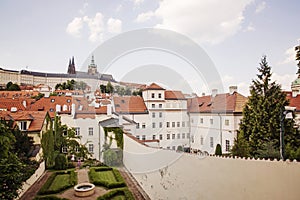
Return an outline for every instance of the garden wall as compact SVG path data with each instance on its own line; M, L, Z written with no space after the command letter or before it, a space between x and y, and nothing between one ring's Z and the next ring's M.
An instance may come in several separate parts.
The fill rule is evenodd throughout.
M254 160L238 158L206 157L201 157L194 154L178 153L174 151L150 148L138 143L124 134L124 163L126 167L132 174L151 199L202 199L206 200L225 199L286 199L299 199L300 195L299 184L300 186L300 163L296 162L271 161L265 160Z
M19 193L19 198L36 182L42 175L45 171L45 162L41 162L38 168L32 176L24 182L22 188Z

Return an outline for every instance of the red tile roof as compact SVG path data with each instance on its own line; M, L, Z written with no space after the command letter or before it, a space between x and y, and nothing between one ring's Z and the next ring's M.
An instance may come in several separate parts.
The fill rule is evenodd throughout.
M165 89L155 83L153 83L151 84L144 89L145 90L165 90Z
M8 120L13 120L16 125L17 120L18 121L31 121L30 126L29 126L27 131L41 131L44 124L45 119L46 121L47 112L45 111L24 111L14 112L4 111L0 111L0 118L2 118Z
M36 96L40 93L36 91L0 91L0 98L30 98L34 96Z
M166 92L165 90L165 99L168 100L182 100L186 99L181 91L171 91L167 90Z
M20 110L24 111L25 110L26 110L23 104L23 100L22 99L18 99L0 98L0 110L4 110L11 111L11 108L14 107L19 111Z
M192 113L196 113L200 112L204 113L223 112L242 112L242 110L247 100L247 98L240 94L236 92L232 93L234 94L225 93L227 94L218 94L214 97L210 96L195 97L195 98L188 99L188 111Z
M294 97L292 96L292 92L288 92L290 91L286 92L284 93L286 93L286 97L289 101L289 106L294 107L296 107L296 112L300 112L300 95L298 95Z
M113 97L113 100L115 108L116 113L125 114L144 114L148 113L147 107L146 106L144 102L142 97L138 96L125 96L123 97Z

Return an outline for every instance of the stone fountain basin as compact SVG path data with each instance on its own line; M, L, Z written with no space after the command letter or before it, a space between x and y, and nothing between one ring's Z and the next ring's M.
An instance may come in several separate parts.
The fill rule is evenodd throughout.
M74 186L75 194L75 196L80 197L85 197L93 195L95 192L95 185L90 183L81 183Z

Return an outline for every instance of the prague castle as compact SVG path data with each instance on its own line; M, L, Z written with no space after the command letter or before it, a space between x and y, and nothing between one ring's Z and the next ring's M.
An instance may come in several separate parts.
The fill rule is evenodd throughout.
M97 72L97 66L94 60L94 56L92 55L91 63L88 67L88 72L76 71L75 67L74 56L69 61L69 65L66 73L49 73L37 72L25 70L18 71L14 70L0 68L0 87L5 87L7 83L11 81L11 82L26 86L32 86L42 84L48 85L53 89L57 83L61 83L73 79L77 81L82 81L86 83L90 86L92 90L97 88L102 84L106 85L109 80L112 84L116 83L112 75L108 74L101 74Z

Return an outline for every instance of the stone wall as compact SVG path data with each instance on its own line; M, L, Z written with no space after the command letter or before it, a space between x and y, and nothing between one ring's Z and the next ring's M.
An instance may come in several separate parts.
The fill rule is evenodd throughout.
M265 199L299 199L300 195L300 191L298 188L300 184L300 163L296 162L290 162L233 158L211 157L201 157L195 154L178 153L174 151L150 148L136 142L124 134L124 163L126 167L132 174L151 199L202 199L207 200L226 199Z
M22 188L19 193L19 198L36 182L42 175L45 171L45 162L41 162L38 169L35 172L31 177L24 182Z

